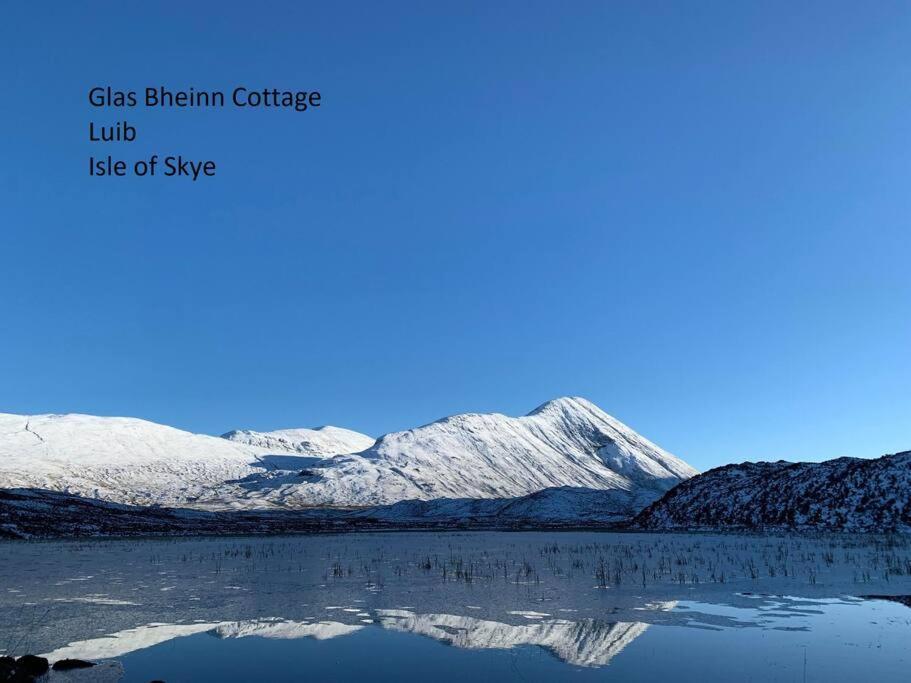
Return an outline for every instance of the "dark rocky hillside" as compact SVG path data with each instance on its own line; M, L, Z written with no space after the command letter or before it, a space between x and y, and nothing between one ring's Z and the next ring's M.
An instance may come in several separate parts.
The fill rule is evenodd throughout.
M863 532L911 532L911 450L874 459L841 458L820 463L761 462L725 466L708 471L681 483L639 514L631 525L646 530L740 530L783 529Z

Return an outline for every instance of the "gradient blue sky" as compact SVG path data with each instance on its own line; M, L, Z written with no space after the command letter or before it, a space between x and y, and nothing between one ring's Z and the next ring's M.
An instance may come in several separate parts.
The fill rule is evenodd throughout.
M2 99L0 153L0 411L134 415L200 432L337 424L379 435L463 411L526 412L550 397L583 395L698 468L747 459L820 459L840 455L873 456L911 447L911 7L902 2L296 3L7 3L0 29ZM95 84L135 90L158 85L228 90L235 86L321 89L324 106L318 111L92 111L85 94ZM215 159L218 176L196 183L171 179L92 179L86 174L89 154L103 152L130 159L154 152ZM137 143L102 147L87 142L87 123L123 120L138 126Z

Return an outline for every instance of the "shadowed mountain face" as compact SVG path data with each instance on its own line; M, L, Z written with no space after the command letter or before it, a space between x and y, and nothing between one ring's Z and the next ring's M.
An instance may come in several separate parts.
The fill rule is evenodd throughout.
M69 415L16 416L0 414L0 489L61 492L112 503L219 511L275 511L333 507L383 506L407 500L430 501L440 499L502 500L496 507L514 503L509 518L526 517L536 509L549 518L572 519L574 510L615 520L629 517L679 482L695 474L695 470L581 398L563 398L546 403L525 417L512 417L496 414L461 414L411 430L388 434L376 440L352 431L329 427L264 433L244 431L230 432L221 438L199 435L136 419ZM583 491L611 492L596 500Z
M38 489L0 489L0 538L62 538L151 535L173 535L270 534L300 532L310 533L423 528L454 528L499 529L587 527L614 528L624 524L637 509L637 499L627 491L555 488L516 498L504 499L441 499L429 501L404 501L390 505L351 509L331 508L213 511L158 507L130 506Z
M690 529L794 529L860 532L911 532L911 451L873 459L841 458L820 463L747 463L716 468L682 483L639 514L632 524L638 528L659 530Z

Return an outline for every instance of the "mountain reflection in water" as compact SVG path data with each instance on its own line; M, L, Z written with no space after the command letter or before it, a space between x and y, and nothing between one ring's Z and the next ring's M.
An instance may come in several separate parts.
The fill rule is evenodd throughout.
M904 643L911 637L911 614L901 596L911 594L911 577L901 569L911 558L909 543L900 539L577 533L472 533L418 533L301 537L6 543L0 566L0 654L42 654L51 661L77 658L106 664L91 671L97 680L243 680L247 676L293 681L293 669L280 658L326 667L313 674L331 680L391 679L416 676L420 664L442 681L454 679L446 667L502 667L503 674L533 680L549 680L571 671L578 677L606 666L623 672L624 680L679 674L679 680L792 679L806 649L815 677L841 681L870 669L887 682L894 671L908 671ZM379 652L385 657L382 671L371 658ZM705 678L707 661L716 675Z

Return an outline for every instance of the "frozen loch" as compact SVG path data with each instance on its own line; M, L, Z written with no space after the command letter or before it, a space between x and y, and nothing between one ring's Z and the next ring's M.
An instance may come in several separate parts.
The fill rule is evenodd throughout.
M192 681L530 680L703 681L907 681L911 667L911 541L905 536L755 536L680 534L413 532L311 536L79 541L8 541L0 546L0 655L43 655L50 663L80 659L95 666L71 671L51 671L41 680Z

